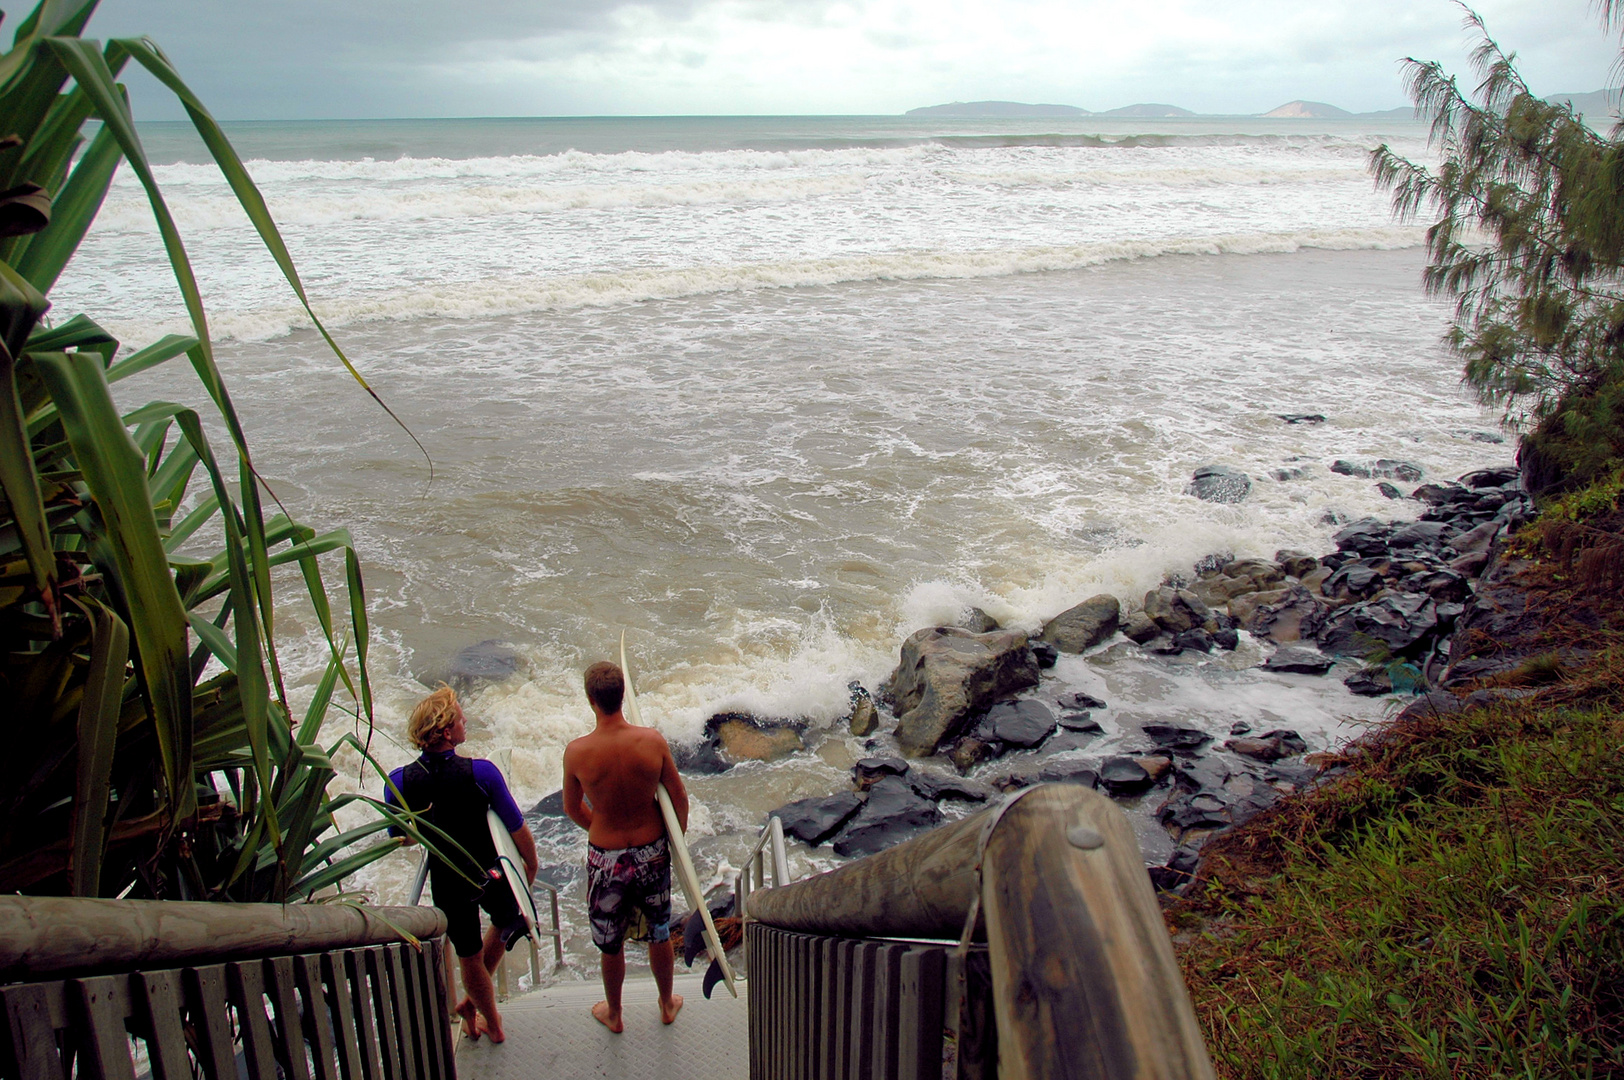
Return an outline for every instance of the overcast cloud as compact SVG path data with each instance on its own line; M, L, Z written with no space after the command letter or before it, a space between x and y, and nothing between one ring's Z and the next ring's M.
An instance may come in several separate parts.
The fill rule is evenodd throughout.
M1358 111L1406 104L1397 61L1408 54L1462 68L1469 43L1457 6L1444 0L717 0L572 0L105 0L88 33L102 37L149 33L221 119L438 116L899 113L913 107L955 100L998 99L1065 103L1100 110L1143 101L1165 102L1205 112L1256 113L1300 97ZM1590 0L1497 0L1477 6L1502 45L1519 53L1525 75L1538 93L1580 92L1604 87L1618 52L1618 35L1602 31ZM179 110L140 75L130 76L138 117L181 119Z

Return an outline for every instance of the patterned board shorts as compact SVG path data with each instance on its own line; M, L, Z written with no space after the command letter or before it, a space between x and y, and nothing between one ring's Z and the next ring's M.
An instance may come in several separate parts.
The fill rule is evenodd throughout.
M661 943L670 937L670 856L666 837L661 837L651 843L617 850L605 850L589 843L587 859L589 918L593 943L604 953L619 953L635 919L646 920L649 940Z

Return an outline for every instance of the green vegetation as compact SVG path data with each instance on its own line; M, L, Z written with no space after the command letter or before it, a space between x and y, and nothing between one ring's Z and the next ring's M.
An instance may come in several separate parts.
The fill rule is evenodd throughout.
M1518 577L1540 622L1537 652L1492 683L1515 692L1485 706L1443 713L1420 702L1344 756L1347 774L1210 842L1200 888L1172 912L1182 964L1221 1075L1235 1077L1624 1077L1624 614L1617 606L1618 581L1600 585L1587 557L1624 548L1617 476L1554 503L1516 537L1513 554L1529 561Z
M13 47L0 56L0 488L0 695L11 719L0 767L0 891L284 901L328 888L393 847L386 843L346 856L347 847L384 829L386 818L332 836L333 812L356 796L327 797L333 755L343 744L362 748L361 721L370 723L365 599L353 542L342 529L323 533L265 508L266 495L211 347L204 307L182 240L145 156L117 73L133 59L177 95L267 248L302 302L305 292L263 200L219 127L150 39L91 41L81 36L97 0L45 0L17 26ZM146 193L194 331L126 351L88 315L48 320L49 292L81 244L121 163L132 169ZM299 710L291 701L276 647L273 581L294 567L331 650L326 671ZM223 423L228 445L215 447L195 410L161 400L121 414L109 387L184 355ZM323 727L341 686L357 725L324 745ZM335 602L322 556L340 561L346 588Z
M1509 56L1490 38L1476 14L1467 20L1483 37L1472 58L1482 81L1469 97L1437 62L1408 61L1408 83L1418 110L1433 118L1432 141L1443 159L1436 173L1378 147L1370 162L1379 184L1393 189L1395 210L1409 218L1431 208L1438 216L1428 232L1427 290L1455 298L1455 319L1447 341L1464 362L1464 378L1484 402L1534 426L1520 452L1532 491L1579 488L1624 462L1624 171L1624 141L1594 132L1566 106L1547 103L1530 92ZM1610 21L1618 8L1603 4Z

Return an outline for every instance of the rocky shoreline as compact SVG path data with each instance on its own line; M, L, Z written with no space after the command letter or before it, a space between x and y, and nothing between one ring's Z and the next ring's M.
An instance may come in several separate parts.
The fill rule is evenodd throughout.
M1508 660L1470 655L1461 638L1505 631L1507 599L1491 588L1498 540L1533 512L1515 467L1485 469L1402 493L1388 481L1420 479L1409 463L1383 461L1367 471L1395 496L1426 504L1417 521L1346 521L1333 538L1337 549L1319 556L1285 549L1267 561L1213 553L1128 606L1108 594L1088 598L1052 619L1034 636L1001 627L974 609L961 626L926 627L907 638L892 676L873 690L854 684L846 729L875 753L854 764L850 789L792 802L775 810L789 835L813 848L826 844L842 858L871 854L927 830L1000 794L1041 782L1083 783L1153 816L1174 846L1171 856L1148 868L1158 888L1176 891L1189 881L1208 838L1248 820L1286 795L1318 784L1345 768L1337 754L1317 752L1289 726L1256 732L1239 722L1225 739L1193 726L1141 723L1121 754L1089 754L1105 729L1094 715L1110 705L1083 691L1039 701L1038 688L1062 655L1117 650L1168 660L1255 649L1265 671L1320 676L1350 657L1363 663L1342 680L1353 695L1411 694L1459 685ZM806 748L807 724L725 713L711 718L699 743L673 747L683 772L719 773L744 760L772 761ZM1245 497L1241 474L1207 468L1192 478L1192 493L1221 502ZM1455 696L1432 692L1421 701L1450 708Z

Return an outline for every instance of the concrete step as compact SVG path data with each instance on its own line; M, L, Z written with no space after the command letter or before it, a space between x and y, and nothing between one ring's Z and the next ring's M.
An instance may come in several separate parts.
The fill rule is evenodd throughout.
M748 1039L745 983L738 983L740 995L736 1001L719 984L708 1001L702 995L702 975L678 975L674 990L685 998L684 1008L671 1026L660 1024L655 985L647 974L629 976L623 994L624 1032L616 1036L591 1017L589 1008L603 997L598 981L562 984L511 999L500 1006L507 1041L500 1045L457 1038L456 1064L459 1080L587 1080L591 1078L635 1078L639 1080L745 1080L748 1076Z

